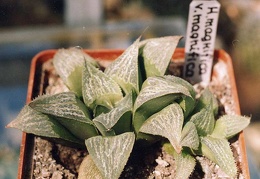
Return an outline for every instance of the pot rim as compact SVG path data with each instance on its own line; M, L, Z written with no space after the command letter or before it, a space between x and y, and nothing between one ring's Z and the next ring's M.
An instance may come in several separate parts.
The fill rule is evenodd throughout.
M22 179L27 178L32 175L33 162L32 161L28 163L28 158L33 152L34 139L34 135L23 132L21 144L20 149L19 163L18 170L18 179ZM46 61L51 59L58 49L51 49L45 50L40 52L33 57L31 64L26 102L29 103L32 99L36 97L34 93L35 91L35 87L36 83L39 83L39 77L37 80L37 74L38 76L37 70L41 69L41 65ZM220 49L214 51L214 61L223 61L227 65L227 69L228 75L230 79L230 83L232 92L232 96L235 104L234 108L236 114L240 115L240 107L239 103L237 90L233 66L231 58L224 50ZM105 59L111 61L115 59L118 56L123 53L124 49L102 49L94 50L84 49L84 51L94 58ZM239 145L241 157L241 167L243 175L245 179L249 179L250 177L249 173L248 162L246 152L244 132L242 131L239 135ZM176 49L173 55L173 59L184 59L184 48L176 48ZM42 91L42 89L38 89L38 91Z

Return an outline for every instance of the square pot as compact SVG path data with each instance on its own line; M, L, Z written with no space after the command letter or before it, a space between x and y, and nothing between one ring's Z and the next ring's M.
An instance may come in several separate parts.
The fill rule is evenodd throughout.
M27 103L36 97L44 92L44 87L46 87L46 79L47 77L43 70L43 64L48 61L52 59L57 50L47 50L41 52L34 57L31 64L27 96ZM229 86L231 90L232 98L233 103L231 111L236 114L240 114L240 110L237 91L231 57L223 50L215 50L214 55L214 64L212 74L212 79L221 81L223 77L223 73L227 74L229 81ZM20 156L18 172L18 179L25 179L32 178L33 173L33 169L34 163L33 164L34 144L35 136L31 134L23 133L21 147L20 152ZM86 54L87 53L95 59L101 62L101 64L105 66L112 61L121 54L123 53L123 50L85 50ZM238 134L238 142L239 146L240 156L239 168L245 179L250 179L249 172L243 131ZM176 64L183 64L184 56L184 49L180 48L176 49L172 58L172 62ZM180 67L180 74L182 71Z

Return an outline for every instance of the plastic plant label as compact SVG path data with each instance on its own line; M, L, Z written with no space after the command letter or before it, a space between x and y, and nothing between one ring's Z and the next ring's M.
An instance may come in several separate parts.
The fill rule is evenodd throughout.
M197 83L202 82L205 84L209 84L212 69L214 50L215 41L217 29L218 20L220 5L218 1L214 0L193 0L190 5L189 15L187 29L185 47L185 56L184 77L192 83Z

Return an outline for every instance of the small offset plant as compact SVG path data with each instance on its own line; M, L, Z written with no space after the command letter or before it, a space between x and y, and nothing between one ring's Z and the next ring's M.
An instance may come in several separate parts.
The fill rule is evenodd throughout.
M175 36L157 38L140 41L140 37L103 71L97 62L81 50L76 48L58 50L53 59L55 69L70 91L50 95L46 94L38 97L25 106L21 111L16 119L7 126L17 128L25 132L40 136L62 140L77 147L85 146L89 154L83 161L78 174L78 178L97 178L114 179L119 178L137 141L144 141L150 143L161 141L163 148L169 153L173 155L176 163L176 178L189 178L195 167L195 157L199 155L204 156L214 162L228 175L234 178L237 174L237 167L228 140L246 127L250 123L250 118L236 115L225 115L216 120L218 113L218 103L213 94L206 88L199 97L192 85L181 78L171 75L167 75L167 70L174 51L181 37Z

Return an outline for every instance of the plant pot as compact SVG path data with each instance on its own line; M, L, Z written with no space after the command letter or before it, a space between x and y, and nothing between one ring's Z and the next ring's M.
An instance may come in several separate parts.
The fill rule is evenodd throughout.
M39 95L43 93L46 86L46 80L47 76L43 69L43 64L50 60L53 56L57 50L46 50L38 54L33 58L31 66L30 77L28 87L27 99L27 103ZM240 114L240 109L239 105L237 92L232 64L232 61L227 53L222 50L216 50L214 54L214 65L212 75L212 80L221 82L223 77L223 73L226 73L229 79L229 88L231 89L232 99L233 103L230 105L232 109L230 109L232 113ZM34 149L35 135L23 133L20 155L19 165L18 172L18 179L24 179L33 178L33 165L34 167L33 159ZM113 60L121 54L122 54L123 50L85 50L85 52L102 63L104 67L105 65ZM238 162L239 171L241 172L245 179L249 179L249 172L245 147L244 135L242 131L238 136L239 154L239 164ZM178 66L183 63L184 55L184 49L176 49L173 58L173 63ZM183 68L178 68L180 74Z

